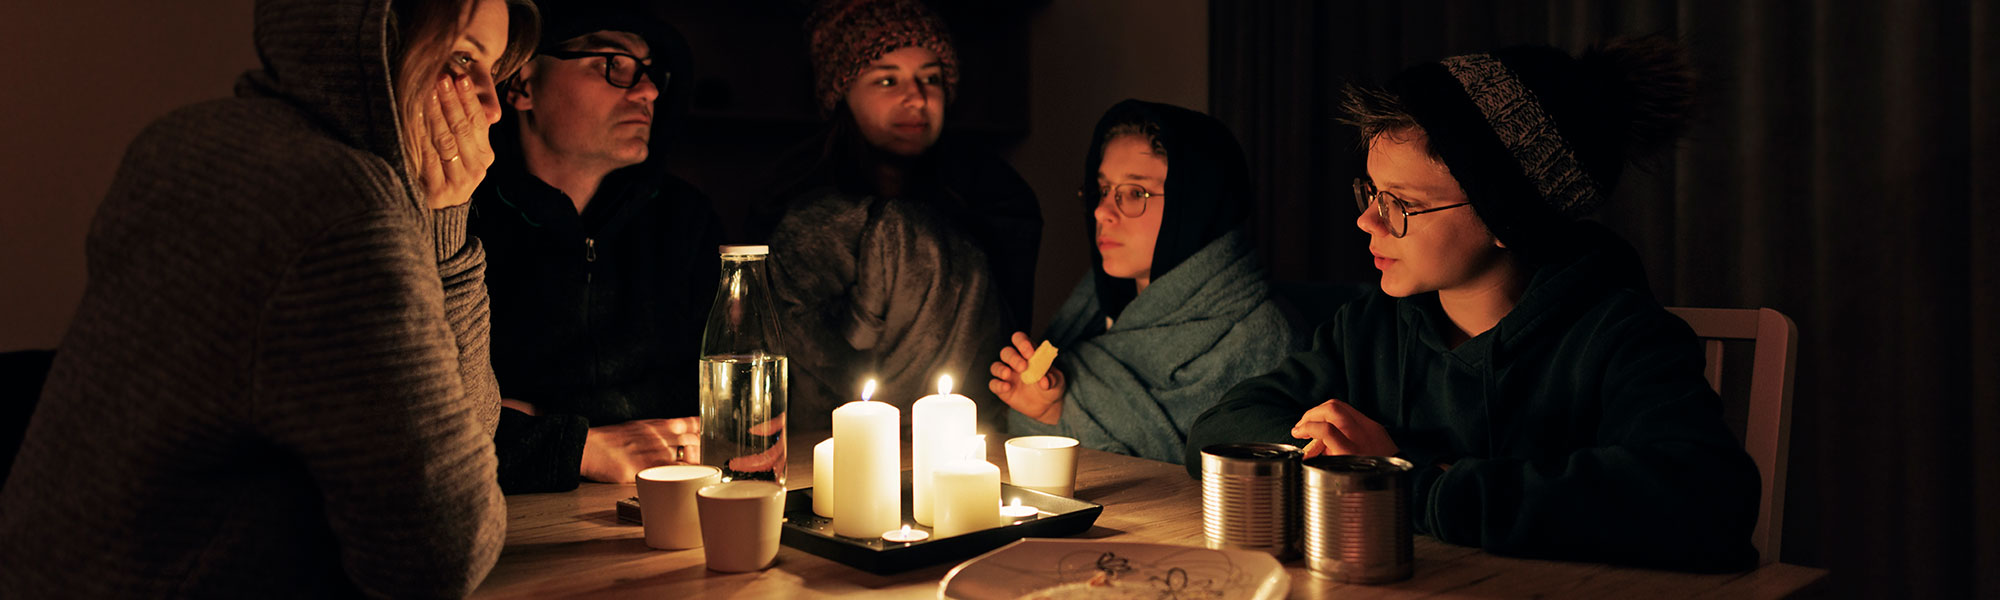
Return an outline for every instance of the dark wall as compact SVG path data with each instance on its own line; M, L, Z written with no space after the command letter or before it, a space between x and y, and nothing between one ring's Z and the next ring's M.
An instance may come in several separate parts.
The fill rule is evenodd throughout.
M0 68L7 80L0 88L0 203L0 350L55 346L84 290L83 238L88 222L106 189L126 144L150 121L183 104L228 95L235 77L258 63L250 37L252 0L216 0L193 3L80 0L65 2L10 3L0 21Z

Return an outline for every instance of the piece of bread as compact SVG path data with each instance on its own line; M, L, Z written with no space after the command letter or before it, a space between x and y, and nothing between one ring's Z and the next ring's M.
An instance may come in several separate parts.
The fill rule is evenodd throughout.
M1039 346L1029 359L1027 369L1021 373L1023 382L1032 384L1038 382L1043 378L1059 352L1054 346L1045 340Z

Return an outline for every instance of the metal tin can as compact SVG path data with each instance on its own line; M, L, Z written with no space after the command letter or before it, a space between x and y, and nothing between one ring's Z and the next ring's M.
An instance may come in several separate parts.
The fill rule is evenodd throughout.
M1309 571L1315 576L1341 582L1368 584L1395 582L1413 575L1413 549L1409 516L1408 479L1413 465L1401 458L1345 455L1317 457L1303 461L1304 483L1304 537L1302 545Z
M1213 549L1231 548L1264 551L1282 560L1296 556L1299 516L1298 503L1299 449L1293 445L1264 443L1233 443L1207 446L1202 452L1203 527L1207 547Z

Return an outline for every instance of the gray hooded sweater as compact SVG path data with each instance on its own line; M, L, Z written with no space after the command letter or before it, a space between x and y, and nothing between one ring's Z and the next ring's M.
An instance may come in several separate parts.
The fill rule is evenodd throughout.
M256 7L254 37L264 66L239 80L236 97L189 106L157 120L132 143L87 236L88 285L0 498L0 591L18 597L291 597L314 596L448 597L469 594L491 568L505 536L505 506L494 477L492 437L499 403L487 357L487 305L481 248L464 236L465 208L430 211L413 192L403 167L390 76L387 0L263 0Z

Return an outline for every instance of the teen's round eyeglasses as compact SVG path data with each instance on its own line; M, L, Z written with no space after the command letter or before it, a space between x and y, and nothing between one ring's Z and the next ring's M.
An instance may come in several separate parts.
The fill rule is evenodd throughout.
M1358 209L1365 212L1373 205L1378 215L1387 223L1394 237L1403 238L1407 232L1408 217L1470 205L1470 201L1414 211L1409 210L1408 204L1390 192L1376 190L1371 181L1357 177L1352 184ZM1395 205L1392 211L1390 204Z
M1094 186L1088 186L1078 191L1078 196L1087 208L1093 208L1101 202L1108 193L1113 197L1114 205L1120 214L1128 218L1141 217L1145 212L1150 198L1163 198L1165 194L1154 194L1137 184L1125 183L1106 188Z

